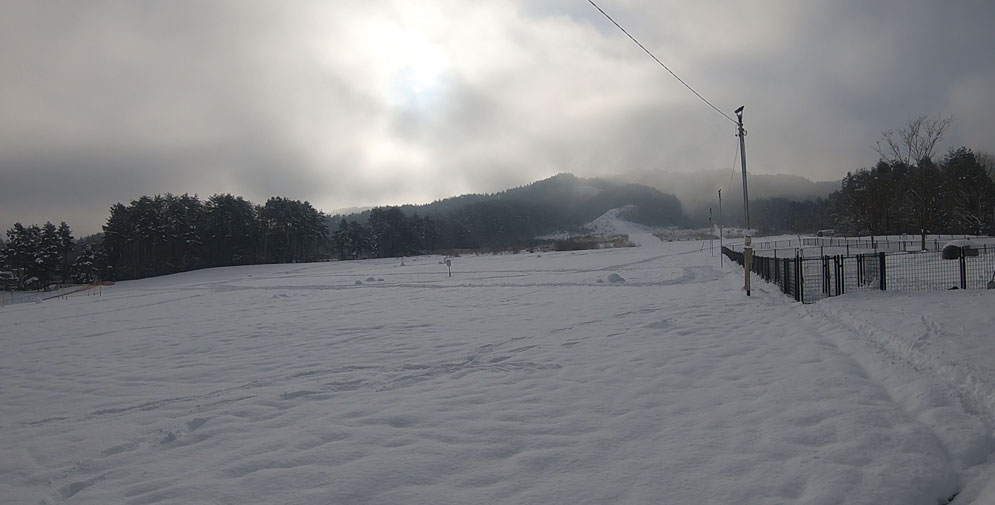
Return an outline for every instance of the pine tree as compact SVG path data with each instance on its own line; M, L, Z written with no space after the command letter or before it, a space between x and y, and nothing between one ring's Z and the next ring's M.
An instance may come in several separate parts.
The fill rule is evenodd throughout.
M74 249L74 239L70 226L63 220L58 227L57 231L58 243L59 269L59 278L64 282L70 280L70 266L72 262L72 257Z
M97 271L98 271L96 254L91 245L85 245L73 262L70 269L72 280L77 283L88 284L95 282L97 279Z
M988 231L993 231L993 210L995 210L995 185L970 149L962 147L950 151L942 162L940 167L947 185L950 209L950 232L981 235Z
M38 266L38 272L36 275L40 280L42 285L47 287L49 283L54 282L58 275L58 270L61 263L60 246L58 231L55 225L50 222L46 222L42 229L40 247L34 251L35 258L35 262Z

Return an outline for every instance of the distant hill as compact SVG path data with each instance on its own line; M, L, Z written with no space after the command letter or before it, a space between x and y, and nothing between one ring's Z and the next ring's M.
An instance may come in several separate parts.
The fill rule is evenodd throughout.
M707 216L709 206L717 213L718 201L717 189L722 189L724 209L738 211L742 205L742 177L740 171L714 170L705 170L691 173L672 173L660 171L645 171L628 174L619 178L620 181L641 183L675 195L680 199L684 213L695 223L700 221L701 216ZM824 181L814 182L801 176L781 174L755 174L749 173L749 194L751 201L766 198L775 198L801 202L821 198L826 199L830 193L840 189L841 181Z
M566 172L534 183L492 194L469 194L441 200L426 205L404 205L398 207L405 216L429 217L459 231L453 232L464 245L494 247L531 242L536 236L577 229L613 208L632 206L626 217L631 221L650 226L680 226L686 223L680 202L675 196L642 184L626 183L594 178L580 178ZM342 218L364 224L369 221L370 211L330 217L329 229L336 230Z

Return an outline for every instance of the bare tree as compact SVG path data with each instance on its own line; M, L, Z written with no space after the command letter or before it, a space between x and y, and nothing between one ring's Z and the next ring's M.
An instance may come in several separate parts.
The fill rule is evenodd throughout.
M899 163L909 167L915 166L924 159L933 159L937 145L942 139L952 120L951 116L943 117L938 115L930 117L924 115L910 121L905 127L894 130L883 131L880 139L876 141L875 150L881 157L881 159L894 164Z
M909 170L902 197L904 201L902 206L906 215L908 222L919 231L921 238L921 249L926 251L926 238L928 234L938 232L940 227L947 221L947 215L948 207L947 202L949 187L945 183L941 172L935 163L927 157L922 159L920 163Z

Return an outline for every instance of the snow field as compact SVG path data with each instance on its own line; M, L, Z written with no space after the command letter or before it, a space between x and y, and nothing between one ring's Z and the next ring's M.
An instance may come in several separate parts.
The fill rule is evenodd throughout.
M0 309L0 378L0 496L11 503L294 503L463 504L467 503L938 504L959 491L981 503L993 494L982 485L989 471L991 423L943 386L957 376L906 370L903 359L872 360L875 313L860 305L803 307L755 284L755 297L744 297L741 274L727 262L725 270L695 242L661 243L639 227L616 223L640 247L594 251L453 258L453 277L432 257L321 264L232 267L117 284L98 298L77 298ZM995 385L995 379L977 372L978 382Z

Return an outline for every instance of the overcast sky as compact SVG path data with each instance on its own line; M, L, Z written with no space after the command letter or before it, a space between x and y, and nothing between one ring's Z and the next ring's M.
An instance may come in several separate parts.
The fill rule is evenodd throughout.
M633 170L685 171L732 168L736 144L734 125L695 97L583 0L107 1L3 0L0 4L0 226L65 220L81 235L99 231L111 204L159 193L235 193L261 204L271 195L307 200L325 212L352 206L427 202L459 193L496 191L567 171L584 176L614 175ZM879 133L925 113L954 116L945 144L995 152L995 5L989 0L772 1L599 0L599 4L674 71L727 114L744 104L750 172L795 174L826 181L877 161L872 146Z

